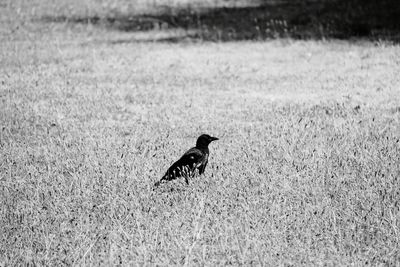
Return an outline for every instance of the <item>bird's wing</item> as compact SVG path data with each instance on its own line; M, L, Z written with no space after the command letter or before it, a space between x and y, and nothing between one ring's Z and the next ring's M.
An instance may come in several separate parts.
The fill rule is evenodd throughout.
M200 165L204 157L204 155L202 151L196 148L191 148L177 161L168 169L167 173L171 174L175 174L177 176L181 176L183 171L192 171Z
M156 187L160 185L162 181L166 181L173 180L179 177L184 176L185 180L188 185L188 176L192 176L194 174L194 170L198 167L200 171L201 166L205 160L208 155L204 152L197 148L193 147L186 152L179 160L172 164L164 175L154 186ZM204 167L203 170L204 172Z
M198 163L199 165L202 161L204 157L204 155L202 151L196 148L191 148L176 162L180 164L176 164L182 166L187 166L191 168L193 168L198 167Z

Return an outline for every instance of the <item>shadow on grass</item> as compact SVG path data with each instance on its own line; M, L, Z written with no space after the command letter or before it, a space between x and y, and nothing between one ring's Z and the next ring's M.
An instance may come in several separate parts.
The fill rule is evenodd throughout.
M116 15L108 17L43 17L42 20L46 22L58 22L81 23L105 26L111 29L127 32L144 32L157 31L161 32L178 30L186 33L175 36L156 35L152 38L138 39L132 39L132 41L149 41L178 42L189 39L211 41L260 40L275 38L313 39L335 38L344 39L366 38L374 40L384 39L398 43L400 39L400 5L395 2L398 0L382 0L378 1L370 0L341 0L321 1L297 1L272 3L265 1L256 6L230 8L178 9L172 11L145 15Z

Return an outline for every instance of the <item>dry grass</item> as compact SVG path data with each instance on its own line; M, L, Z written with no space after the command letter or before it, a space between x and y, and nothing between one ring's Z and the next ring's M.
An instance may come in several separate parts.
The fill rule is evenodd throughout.
M399 47L385 44L278 40L269 42L183 43L148 42L143 33L120 33L85 25L43 24L10 19L1 25L21 25L12 32L3 28L1 40L0 133L0 265L118 265L140 264L183 265L398 265L400 261L399 246L400 108ZM194 143L197 136L205 132L221 138L212 145L210 162L204 176L195 178L188 187L179 180L152 192L152 186L173 160Z

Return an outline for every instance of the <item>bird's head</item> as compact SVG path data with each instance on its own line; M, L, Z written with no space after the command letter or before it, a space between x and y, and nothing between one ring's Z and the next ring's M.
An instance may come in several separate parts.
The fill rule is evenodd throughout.
M212 141L219 140L218 138L210 136L211 135L206 134L202 134L202 135L198 137L196 144L196 147L199 148L204 148L208 147L208 146Z

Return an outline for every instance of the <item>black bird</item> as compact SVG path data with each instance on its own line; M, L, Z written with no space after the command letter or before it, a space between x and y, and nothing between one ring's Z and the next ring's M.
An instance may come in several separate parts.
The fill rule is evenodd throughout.
M187 184L189 184L188 177L192 177L197 169L200 175L205 172L204 171L208 162L209 151L208 146L211 142L219 139L211 136L207 134L202 134L204 135L199 136L196 143L196 146L188 150L179 160L172 164L164 175L159 181L154 184L155 187L159 186L163 181L168 181L173 180L180 177L184 177Z

